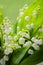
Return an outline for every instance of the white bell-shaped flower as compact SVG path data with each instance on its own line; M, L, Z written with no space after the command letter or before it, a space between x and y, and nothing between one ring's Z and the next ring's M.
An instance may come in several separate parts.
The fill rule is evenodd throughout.
M28 54L33 54L35 52L31 49L29 49L28 52Z
M20 38L19 40L19 44L24 44L25 43L25 39L24 38Z
M5 55L3 58L6 62L7 61L9 60L9 57Z
M25 20L28 21L30 20L30 17L29 16L25 16Z
M32 42L31 41L27 41L23 46L24 47L33 45L32 44Z
M11 48L7 48L4 50L4 54L7 55L8 55L13 52L13 49Z
M23 32L22 35L24 37L30 39L30 37L28 33Z
M39 50L41 48L35 43L33 43L32 46L35 50Z

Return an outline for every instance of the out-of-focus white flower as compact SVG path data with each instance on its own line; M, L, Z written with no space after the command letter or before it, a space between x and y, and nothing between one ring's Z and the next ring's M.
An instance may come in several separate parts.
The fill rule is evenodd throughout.
M42 41L43 43L42 39L36 39L34 36L31 40L35 43L39 45L42 45L43 44Z
M22 16L24 13L25 12L20 12L19 16L22 17Z
M42 45L43 43L42 39L37 40L37 38L35 42L35 43L39 45Z
M22 47L17 44L15 44L15 48L17 49Z
M7 61L9 60L9 57L5 55L3 58L6 62Z
M34 23L31 23L31 28L34 28Z
M27 41L23 46L24 47L32 45L32 42L31 41Z
M33 17L37 17L37 11L35 9L32 14Z
M30 37L28 33L23 32L22 35L24 37L30 39Z
M11 32L13 32L12 28L11 27L9 28L5 28L5 33L8 34Z
M4 54L7 55L8 55L13 52L13 49L11 48L7 48L4 50Z
M7 36L9 37L5 38L5 43L9 43L12 39L12 36Z
M32 46L35 50L39 50L41 48L35 43L33 43Z
M28 52L28 54L33 54L35 52L31 49L29 49Z
M31 24L27 24L26 27L28 29L33 29L34 28L34 24L33 23Z
M6 39L8 37L5 35L3 35L3 38Z
M28 9L28 5L26 3L23 8L24 9Z
M36 38L34 37L33 36L31 40L34 42L35 42Z
M25 16L25 20L28 21L30 20L30 17L29 16Z
M19 44L24 44L25 43L25 39L24 38L20 38L19 40Z
M16 36L14 36L14 41L17 41L18 39L18 37Z
M41 39L39 39L38 43L39 45L43 45L43 40Z
M42 28L37 31L42 32L43 32L43 28Z
M31 25L27 24L26 27L27 29L31 29Z
M0 65L6 65L5 61L2 57L2 59L0 59Z

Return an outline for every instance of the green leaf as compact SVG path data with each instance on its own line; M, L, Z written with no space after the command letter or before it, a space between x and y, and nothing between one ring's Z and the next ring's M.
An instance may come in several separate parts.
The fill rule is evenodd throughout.
M13 65L11 64L15 65L13 64L19 64L22 59L25 55L27 51L30 47L31 46L27 47L26 47L18 49L15 50L11 57L11 61L10 59L9 65Z
M13 30L14 34L17 34L17 26L18 22L16 21L13 26Z
M43 61L43 47L42 45L40 50L35 52L34 54L30 56L20 63L20 65L35 65Z
M36 1L28 6L28 9L25 10L23 16L21 18L20 25L19 23L20 29L20 30L25 29L26 29L26 24L34 23L35 24L35 28L32 33L34 33L30 35L32 36L37 33L38 30L43 23L43 2L42 4L43 0L38 0L40 1L36 0ZM32 17L32 12L35 10L37 12L37 16L36 19L33 15ZM30 20L28 21L25 20L25 16L29 16L30 18ZM38 6L40 6L40 10L37 10Z

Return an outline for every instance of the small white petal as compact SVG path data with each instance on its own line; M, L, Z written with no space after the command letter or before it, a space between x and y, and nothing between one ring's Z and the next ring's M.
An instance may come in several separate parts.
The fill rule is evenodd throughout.
M25 16L25 20L28 21L30 20L30 17L29 16Z
M19 44L24 44L25 43L25 39L24 38L20 38L19 40Z
M9 57L5 55L3 58L6 62L7 61L9 60Z
M33 43L32 46L35 50L39 50L40 49L38 45L35 43Z
M31 40L34 42L35 42L36 38L34 37L33 36Z
M27 29L31 29L31 25L27 24L26 27Z
M23 46L24 47L29 46L33 43L31 41L27 41Z
M32 23L31 26L31 28L34 28L34 23Z
M42 41L43 43L42 39L36 39L34 36L31 40L35 43L41 45L43 44Z
M42 45L43 45L43 42L41 38L40 40L38 40L37 44Z
M5 60L3 58L0 60L0 64L2 65L6 65Z
M34 28L34 24L33 23L31 24L27 24L26 27L28 29L33 29Z
M26 9L28 9L28 5L26 3L23 8Z
M7 48L4 50L4 54L7 55L8 55L13 52L13 49L11 48Z
M35 17L37 17L37 13L36 10L34 10L32 15Z
M15 44L15 48L17 49L22 47L17 44Z
M24 32L22 34L23 37L30 39L30 38L29 34L28 34Z
M29 49L28 52L28 54L33 54L35 52L31 49Z
M22 16L24 13L25 12L20 12L19 16L20 14L21 18Z

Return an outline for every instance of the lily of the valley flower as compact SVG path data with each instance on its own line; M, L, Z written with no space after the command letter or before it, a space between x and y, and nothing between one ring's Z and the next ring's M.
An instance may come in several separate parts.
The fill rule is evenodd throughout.
M19 44L24 44L25 43L25 39L24 38L20 38L19 40Z
M30 20L30 17L29 16L25 16L25 20L28 21Z
M28 52L28 54L34 54L34 51L31 49L29 49Z
M13 52L13 49L11 48L7 48L4 50L4 54L7 55L8 55Z

